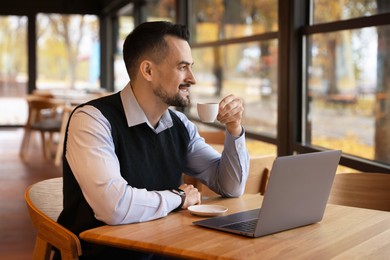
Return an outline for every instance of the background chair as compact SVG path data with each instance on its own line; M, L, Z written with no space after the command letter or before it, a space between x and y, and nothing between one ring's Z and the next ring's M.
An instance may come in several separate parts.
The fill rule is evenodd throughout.
M390 211L390 174L372 173L348 173L344 174L336 174L335 178L329 199L329 203L348 206L372 209Z
M211 144L213 144L224 145L225 135L225 131L221 131L219 130L217 131L199 131L200 136L204 138L206 143Z
M53 95L52 91L48 90L35 89L32 94L35 96L39 97L50 98L55 98L54 93Z
M31 137L35 132L39 132L41 136L42 142L43 155L45 159L50 159L51 155L51 148L53 140L53 133L59 133L61 128L61 124L62 122L61 118L58 114L58 110L63 104L54 100L50 98L32 95L28 95L26 99L28 104L28 118L24 128L25 131L24 134L20 151L20 155L23 161L27 161L28 148L30 143ZM48 137L45 135L48 134Z
M52 252L52 247L56 248L61 252L61 256L63 260L74 259L78 259L82 252L80 242L77 236L56 222L63 207L62 201L63 197L62 192L62 186L63 182L62 177L42 181L32 185L25 190L25 199L32 222L37 231L33 257L32 259L50 259Z
M250 165L249 174L244 193L248 193L253 194L259 193L264 196L268 182L270 171L272 167L273 163L275 159L275 155L265 155L263 156L250 157Z

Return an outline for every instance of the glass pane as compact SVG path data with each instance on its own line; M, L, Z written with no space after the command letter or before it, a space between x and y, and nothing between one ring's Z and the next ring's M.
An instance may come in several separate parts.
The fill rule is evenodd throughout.
M27 105L24 99L24 97L27 92L28 73L27 72L27 18L20 16L0 16L0 125L22 125L26 122L27 116Z
M333 0L331 1L327 0L312 0L314 14L313 21L314 24L323 23L360 17L364 16L368 16L377 14L390 12L390 5L388 0Z
M40 89L56 88L65 89L96 89L100 88L100 51L99 26L98 17L91 15L79 15L39 14L37 17L37 36L38 40L37 47L38 63L37 88Z
M224 97L230 94L234 94L243 99L245 108L243 125L248 131L268 133L276 137L277 107L277 40L272 41L256 42L250 42L242 44L232 44L225 47L217 48L198 48L193 50L194 64L194 72L198 83L191 90L191 94L192 104L189 112L195 117L197 117L196 108L195 104L199 102L218 102Z
M134 21L133 16L119 16L119 27L116 52L114 58L114 90L115 92L123 89L129 81L129 79L123 59L123 44L127 36L134 28Z
M145 14L148 22L149 21L158 21L162 20L174 22L175 20L176 15L175 11L176 1L174 0L156 0L154 1L147 1L147 3L145 7Z
M253 35L278 30L277 0L266 0L262 1L254 0L231 0L227 1L213 0L198 0L196 1L191 1L192 18L191 25L191 37L194 42L207 42L219 40Z
M342 149L346 153L368 159L375 160L390 164L390 79L387 75L390 70L390 54L388 48L390 44L390 26L366 28L355 30L313 35L308 40L309 52L308 65L308 88L309 106L306 142L319 146L336 149Z

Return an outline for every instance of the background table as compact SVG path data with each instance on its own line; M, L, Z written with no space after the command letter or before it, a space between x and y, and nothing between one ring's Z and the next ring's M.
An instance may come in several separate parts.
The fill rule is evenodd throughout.
M369 259L384 259L390 255L390 212L362 209L328 204L323 221L322 222L258 238L249 238L196 226L191 223L202 218L193 215L186 210L175 212L164 218L153 221L141 223L116 226L103 226L80 233L80 238L89 242L134 250L138 250L178 257L200 259L260 259L269 259L273 258L284 259L298 258L303 259L328 259L332 258L347 259L353 257ZM228 214L247 209L251 209L259 207L261 203L261 195L247 194L240 198L230 199L211 199L204 204L217 204L229 207Z

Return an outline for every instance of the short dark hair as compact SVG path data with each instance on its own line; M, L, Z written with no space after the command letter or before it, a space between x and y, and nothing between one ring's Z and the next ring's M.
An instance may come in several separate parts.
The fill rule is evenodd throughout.
M131 78L135 76L140 62L140 58L147 54L155 63L160 63L168 52L168 46L164 38L165 36L170 35L178 37L189 42L189 32L186 26L165 21L157 21L155 22L146 22L139 25L127 36L123 45L123 57L127 71L130 77Z

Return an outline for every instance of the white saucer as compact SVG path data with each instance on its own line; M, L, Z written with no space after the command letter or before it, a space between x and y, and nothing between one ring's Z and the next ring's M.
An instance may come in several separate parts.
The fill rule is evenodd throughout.
M200 216L216 216L221 215L227 211L229 209L225 207L218 205L194 205L189 207L188 208L188 209L192 214Z

